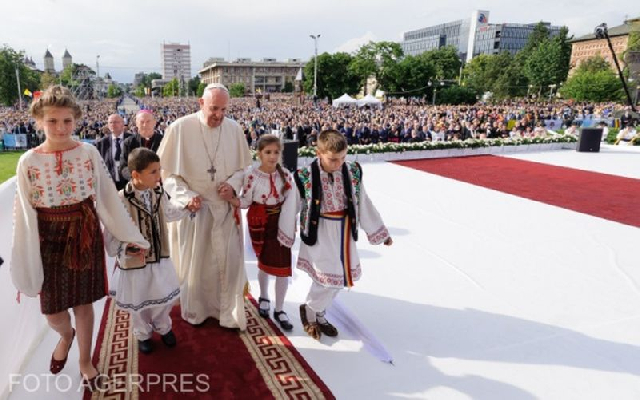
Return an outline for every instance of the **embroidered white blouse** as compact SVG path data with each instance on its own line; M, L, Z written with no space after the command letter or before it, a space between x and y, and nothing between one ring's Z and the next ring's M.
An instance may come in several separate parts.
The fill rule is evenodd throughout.
M13 283L20 292L32 297L37 296L41 289L43 281L43 270L40 252L40 241L36 208L47 208L76 204L90 197L94 200L98 216L104 226L123 242L134 243L145 249L149 247L149 243L145 240L131 220L120 199L111 178L97 149L90 144L78 142L76 146L68 150L53 152L45 152L39 148L30 150L21 156L17 168L17 190L15 199L13 221L14 219L11 272Z

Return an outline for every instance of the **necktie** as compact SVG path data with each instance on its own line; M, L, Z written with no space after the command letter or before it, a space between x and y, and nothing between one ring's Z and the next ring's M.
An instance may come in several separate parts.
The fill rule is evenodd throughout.
M116 138L115 144L116 148L115 157L115 161L120 161L121 153L120 138Z

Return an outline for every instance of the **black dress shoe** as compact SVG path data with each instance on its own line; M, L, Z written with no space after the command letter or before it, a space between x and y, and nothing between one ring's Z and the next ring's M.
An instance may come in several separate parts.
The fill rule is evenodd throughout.
M282 329L282 330L287 331L287 332L292 330L293 329L293 325L289 322L287 314L283 311L274 311L274 318L278 323Z
M172 348L176 346L177 342L176 337L172 330L170 331L164 335L161 336L161 339L166 346L170 348Z
M264 318L269 318L269 315L270 301L261 297L259 297L259 305L258 307L259 315ZM263 308L261 304L266 303L266 308Z
M138 340L139 350L144 354L148 354L152 352L153 350L153 344L151 339L146 339L148 340Z

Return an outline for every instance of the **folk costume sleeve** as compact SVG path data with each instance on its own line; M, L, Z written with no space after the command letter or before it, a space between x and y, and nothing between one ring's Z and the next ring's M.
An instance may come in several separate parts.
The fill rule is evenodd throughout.
M31 297L36 297L41 290L44 279L43 267L41 258L37 214L30 202L31 186L28 176L27 168L23 163L24 155L20 160L17 167L17 189L14 207L14 223L11 265L10 271L14 286L22 293Z
M369 242L374 245L383 243L390 235L382 219L365 190L364 184L361 184L360 193L360 203L359 207L360 225L367 234Z
M92 162L95 181L96 199L96 210L106 230L107 230L121 242L134 244L143 249L147 249L151 246L144 238L126 210L98 151L90 145L87 145L90 152L90 158Z
M281 209L279 220L279 227L277 237L278 241L284 246L291 248L295 242L296 224L296 217L300 210L300 195L292 174L287 174L287 181L289 185L289 188L286 192L286 197Z
M166 222L172 222L180 220L190 214L189 210L185 207L169 199L167 193L163 191L161 201L162 202L161 207L163 209Z

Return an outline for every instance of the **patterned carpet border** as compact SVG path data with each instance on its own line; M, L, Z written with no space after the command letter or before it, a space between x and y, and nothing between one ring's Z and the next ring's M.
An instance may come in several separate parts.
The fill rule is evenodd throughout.
M245 302L245 311L247 318L247 330L240 335L255 362L266 384L276 399L286 398L291 399L335 399L329 389L308 364L287 338L275 325L271 320L260 317L257 311L258 306L253 298L247 298Z
M247 317L247 330L239 335L252 358L266 385L275 399L335 399L330 390L308 364L287 338L275 325L272 321L260 317L257 311L257 304L253 298L245 298L245 313ZM131 384L129 377L145 373L138 370L138 355L137 342L133 336L133 331L128 313L116 308L114 302L109 298L106 303L94 354L93 361L101 373L109 376L108 390L94 393L85 392L84 400L139 400L140 396L138 385Z

